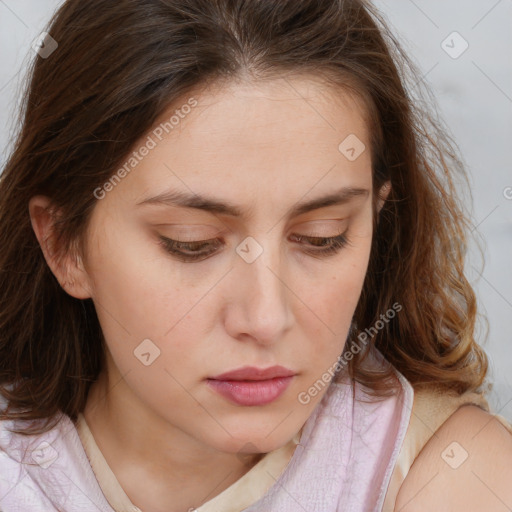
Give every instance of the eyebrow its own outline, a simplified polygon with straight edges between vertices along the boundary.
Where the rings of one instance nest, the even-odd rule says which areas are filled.
[[[163,193],[143,200],[137,203],[137,206],[152,204],[153,205],[162,205],[196,209],[216,214],[221,214],[236,217],[245,218],[247,214],[243,209],[231,203],[221,201],[214,198],[178,190],[170,190]],[[287,214],[291,218],[318,209],[336,205],[340,205],[345,204],[358,197],[362,196],[366,196],[370,193],[369,189],[353,187],[343,187],[336,192],[321,197],[306,201],[300,202],[294,205]]]

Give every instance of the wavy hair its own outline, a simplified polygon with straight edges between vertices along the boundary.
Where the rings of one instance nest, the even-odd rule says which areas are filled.
[[[463,161],[437,114],[437,107],[413,62],[407,57],[380,11],[364,0],[68,0],[56,11],[46,30],[59,45],[47,59],[36,55],[28,71],[13,148],[0,179],[0,389],[8,404],[0,418],[27,420],[46,419],[45,426],[31,425],[19,433],[39,433],[51,428],[59,410],[74,420],[84,408],[90,384],[96,379],[104,363],[105,342],[92,299],[80,300],[66,294],[48,266],[30,223],[28,200],[38,194],[47,195],[61,214],[54,224],[59,254],[81,254],[89,219],[97,200],[92,192],[110,178],[138,140],[170,104],[209,82],[271,78],[297,73],[324,78],[326,85],[352,92],[364,100],[371,137],[372,170],[375,213],[378,189],[389,179],[392,189],[379,215],[374,214],[374,230],[369,265],[346,346],[351,347],[396,304],[403,306],[401,312],[374,333],[366,347],[373,346],[418,389],[429,387],[460,393],[481,387],[489,364],[484,350],[475,342],[476,296],[464,273],[469,218],[456,187],[468,183]],[[377,397],[387,396],[392,369],[375,374],[363,366],[369,350],[361,350],[348,363],[349,374]]]

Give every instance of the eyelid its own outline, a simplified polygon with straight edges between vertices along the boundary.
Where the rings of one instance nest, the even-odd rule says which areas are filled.
[[[212,232],[212,237],[223,236],[228,230],[210,225],[202,224],[176,224],[165,223],[161,224],[156,224],[155,227],[164,228],[169,228],[178,233],[184,233],[188,234],[191,232],[195,232],[196,228],[197,228],[199,232],[205,232],[202,230],[207,230],[207,232]],[[197,234],[196,237],[206,237],[211,235],[205,235]]]
[[[159,245],[160,245],[177,260],[187,263],[201,262],[215,255],[219,246],[226,245],[217,238],[216,239],[195,241],[190,242],[173,240],[160,235]],[[296,244],[307,246],[303,249],[305,253],[317,258],[321,257],[325,258],[336,255],[344,248],[351,245],[351,241],[348,237],[349,228],[346,228],[343,232],[337,235],[329,237],[291,234],[297,239]],[[193,252],[188,253],[177,248],[177,245],[185,246],[188,245],[198,245],[215,246],[204,252],[191,250]],[[322,245],[317,246],[308,242],[308,240],[314,240],[327,241],[326,246]],[[305,244],[302,243],[306,240]]]
[[[214,226],[203,224],[194,224],[163,223],[154,225],[157,227],[171,227],[181,231],[189,235],[191,228],[202,227],[206,229],[211,229],[215,232],[211,235],[192,235],[196,238],[190,241],[209,240],[217,237],[226,236],[233,233],[233,230],[229,228],[219,228]],[[327,219],[316,219],[302,222],[292,228],[293,233],[300,230],[309,230],[313,224],[313,230],[315,229],[315,224],[319,224],[323,227],[327,222],[327,227],[334,222],[338,227],[341,222],[349,220],[347,216],[343,218]],[[309,234],[305,236],[313,236],[330,237],[333,235],[321,233],[316,235],[317,231],[313,231],[313,234]],[[172,235],[176,237],[180,235]]]
[[[299,236],[303,238],[321,238],[332,239],[346,232],[347,226],[345,222],[342,226],[341,221],[347,221],[348,218],[341,219],[316,219],[312,221],[303,222],[293,228],[291,236]],[[157,233],[157,236],[172,241],[169,243],[217,243],[217,239],[229,237],[233,232],[232,230],[215,229],[215,232],[210,235],[198,234],[191,234],[188,228],[191,225],[175,224],[160,224],[160,226],[181,226],[182,236],[179,232],[168,237]],[[208,226],[204,224],[194,224],[191,226],[201,226],[212,228],[214,226]],[[334,226],[327,228],[326,223],[335,224]]]

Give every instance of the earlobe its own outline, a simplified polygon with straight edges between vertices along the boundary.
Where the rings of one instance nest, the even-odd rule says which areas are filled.
[[[88,275],[85,269],[81,258],[79,254],[62,254],[57,247],[53,229],[55,220],[58,218],[58,213],[52,206],[49,198],[45,196],[33,196],[29,202],[29,211],[32,227],[41,247],[45,259],[50,269],[64,290],[70,295],[79,299],[91,298]]]

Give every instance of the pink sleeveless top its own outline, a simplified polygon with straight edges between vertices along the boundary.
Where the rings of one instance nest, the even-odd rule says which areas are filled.
[[[351,382],[347,374],[340,374],[338,382],[332,382],[293,442],[267,455],[240,479],[209,502],[198,507],[199,512],[213,510],[225,512],[266,512],[270,510],[290,512],[302,509],[311,512],[382,512],[394,500],[394,496],[414,457],[410,450],[402,449],[406,433],[411,436],[409,427],[414,400],[414,389],[402,374],[394,369],[397,379],[393,395],[379,401],[371,398],[358,383]],[[134,512],[140,510],[128,500],[120,509],[113,502],[112,487],[99,482],[88,457],[97,447],[83,443],[85,423],[75,425],[67,415],[62,415],[57,425],[45,434],[27,437],[10,433],[7,429],[13,421],[0,421],[0,512],[80,512],[87,510],[106,512]],[[389,363],[380,356],[372,360],[377,366]],[[417,451],[427,441],[426,435],[417,445]],[[276,474],[262,469],[273,467],[278,469]],[[407,464],[397,464],[400,453]],[[261,478],[263,473],[272,475],[265,482]],[[218,508],[212,506],[216,503],[230,504]],[[387,493],[391,481],[395,489]],[[128,499],[119,486],[122,498]],[[243,492],[253,488],[255,493]],[[417,440],[411,438],[410,446]]]

